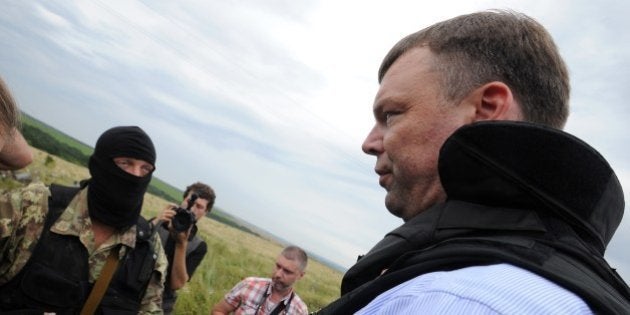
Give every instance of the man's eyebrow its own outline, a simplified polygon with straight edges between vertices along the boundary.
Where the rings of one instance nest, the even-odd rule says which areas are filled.
[[[377,117],[382,113],[383,109],[383,107],[387,104],[389,100],[387,99],[381,99],[374,103],[372,113],[373,111],[374,116]]]
[[[387,97],[380,99],[374,103],[373,110],[373,112],[374,116],[378,118],[379,115],[383,113],[383,108],[386,106],[395,107],[400,110],[401,106],[405,106],[403,101],[400,100],[393,97]]]

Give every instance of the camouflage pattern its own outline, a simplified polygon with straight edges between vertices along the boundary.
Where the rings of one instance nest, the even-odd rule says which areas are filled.
[[[0,197],[0,285],[6,283],[21,270],[31,256],[31,252],[34,248],[42,230],[48,207],[48,197],[50,193],[47,187],[40,183],[33,183],[24,188],[17,189],[10,191],[2,191]]]
[[[0,285],[4,284],[19,272],[28,260],[41,233],[48,208],[48,198],[50,191],[41,183],[33,183],[24,188],[0,193],[0,251],[2,257],[0,261]],[[64,235],[77,236],[88,251],[90,268],[89,281],[94,282],[98,277],[111,250],[119,244],[125,245],[120,248],[119,257],[124,257],[125,252],[135,246],[136,230],[135,226],[121,233],[115,233],[98,248],[94,248],[94,236],[87,208],[87,188],[78,193],[51,228],[52,232]],[[167,268],[168,262],[157,233],[154,236],[154,248],[157,260],[154,274],[141,303],[140,314],[162,314],[161,304],[164,285],[164,277]]]

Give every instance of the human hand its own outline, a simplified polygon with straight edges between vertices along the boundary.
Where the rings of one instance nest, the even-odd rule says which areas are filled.
[[[176,213],[175,208],[178,207],[174,204],[169,204],[165,206],[165,207],[160,213],[154,220],[154,224],[166,224],[168,227],[170,231],[172,223],[171,222]]]
[[[192,228],[192,225],[188,230],[184,231],[178,232],[173,229],[170,230],[172,236],[175,240],[177,245],[183,245],[187,244]]]
[[[177,213],[176,209],[179,207],[175,204],[168,204],[163,210],[157,218],[162,222],[166,223],[172,238],[176,241],[177,244],[187,243],[190,233],[192,229],[192,225],[187,231],[177,231],[173,226],[172,221]]]

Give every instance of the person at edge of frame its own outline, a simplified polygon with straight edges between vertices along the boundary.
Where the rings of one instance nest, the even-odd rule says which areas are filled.
[[[622,188],[613,170],[599,153],[582,141],[562,131],[568,115],[569,82],[567,69],[550,35],[541,24],[525,14],[506,10],[490,10],[455,17],[435,24],[403,38],[385,56],[378,73],[379,87],[373,106],[375,124],[362,145],[365,153],[376,157],[375,169],[381,186],[386,190],[385,205],[392,214],[403,219],[404,224],[389,233],[346,272],[342,280],[340,298],[320,310],[316,314],[630,314],[630,289],[604,258],[604,252],[623,216],[624,204]]]

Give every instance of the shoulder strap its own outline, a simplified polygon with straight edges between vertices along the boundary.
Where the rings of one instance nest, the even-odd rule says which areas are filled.
[[[47,230],[54,224],[74,197],[81,189],[77,187],[71,187],[54,184],[51,184],[49,187],[51,194],[48,201],[48,215],[47,213],[44,229]]]
[[[49,187],[51,194],[49,198],[49,211],[55,212],[58,218],[61,213],[68,205],[72,200],[76,194],[82,189],[78,187],[72,187],[55,184],[51,184]]]
[[[141,216],[139,216],[137,223],[137,227],[136,244],[140,242],[147,242],[148,246],[147,252],[144,256],[142,262],[138,275],[137,274],[139,283],[148,283],[154,268],[156,261],[154,248],[155,244],[155,238],[154,236],[156,231],[159,227],[154,226]]]
[[[288,310],[291,302],[294,296],[294,292],[292,292],[290,297],[286,304],[281,301],[279,303],[269,315],[277,315],[281,312],[286,308],[288,314]]]
[[[107,289],[115,271],[118,264],[118,253],[121,247],[117,246],[117,247],[111,249],[111,251],[102,270],[100,275],[90,293],[81,311],[80,315],[89,315],[93,314],[100,303]]]

